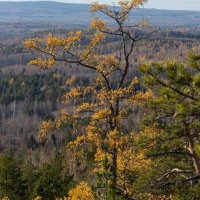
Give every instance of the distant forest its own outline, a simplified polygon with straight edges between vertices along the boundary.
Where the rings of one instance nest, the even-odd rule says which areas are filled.
[[[59,64],[55,70],[45,71],[32,66],[27,67],[27,63],[33,58],[31,54],[25,51],[23,45],[24,41],[24,37],[20,36],[16,36],[12,38],[0,41],[0,73],[0,95],[1,113],[0,118],[2,128],[1,129],[4,138],[1,143],[1,149],[11,146],[15,149],[19,147],[19,143],[21,143],[21,133],[23,133],[23,138],[32,137],[37,133],[37,128],[40,122],[45,116],[49,116],[53,112],[60,108],[61,104],[61,97],[68,89],[65,84],[67,78],[76,75],[78,83],[82,85],[83,83],[87,84],[94,76],[94,74],[86,70],[84,73],[75,67],[72,68],[62,63]],[[191,49],[200,49],[200,36],[197,28],[191,27],[183,27],[181,28],[164,28],[155,33],[152,37],[137,44],[135,53],[132,59],[132,66],[130,77],[140,76],[135,66],[137,66],[142,60],[151,61],[167,59],[175,59],[183,62]],[[118,47],[118,38],[110,37],[104,44],[99,47],[102,54],[107,53]],[[44,37],[50,31],[41,31],[32,34],[34,37],[35,35]],[[64,35],[71,30],[62,30],[53,31],[57,34]],[[19,124],[15,127],[19,120],[24,118],[27,120],[26,124]],[[32,133],[33,134],[29,135],[29,127]],[[31,124],[34,117],[34,125]],[[7,135],[9,132],[9,138]]]

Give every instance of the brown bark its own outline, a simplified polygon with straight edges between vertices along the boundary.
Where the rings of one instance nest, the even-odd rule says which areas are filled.
[[[188,138],[188,150],[191,155],[192,160],[195,171],[195,174],[199,175],[200,173],[200,159],[196,151],[195,146],[195,139],[191,133],[188,127],[188,124],[186,124],[185,127],[186,134]]]
[[[192,161],[194,166],[195,172],[197,175],[200,174],[200,159],[198,155],[197,154],[195,147],[194,138],[190,136],[189,137],[189,145],[188,149],[191,155]]]
[[[114,187],[116,190],[117,182],[117,149],[115,148],[113,149],[112,158],[112,167],[113,181]]]

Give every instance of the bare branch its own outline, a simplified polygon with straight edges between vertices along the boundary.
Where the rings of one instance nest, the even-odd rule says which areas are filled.
[[[170,176],[174,174],[181,174],[188,173],[192,173],[192,171],[190,170],[183,170],[176,168],[174,169],[173,169],[169,172],[168,172],[161,177],[162,178],[157,179],[157,182],[159,182],[165,179],[169,179]]]

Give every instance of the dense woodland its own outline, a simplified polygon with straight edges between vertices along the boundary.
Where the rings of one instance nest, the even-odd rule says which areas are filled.
[[[0,198],[6,200],[89,200],[196,200],[200,199],[200,90],[200,27],[176,27],[159,29],[150,25],[144,20],[132,26],[128,20],[133,9],[144,3],[143,0],[135,1],[121,1],[120,6],[112,8],[95,2],[91,6],[91,13],[99,12],[111,19],[113,24],[107,23],[99,18],[94,18],[89,28],[80,31],[77,27],[72,30],[67,29],[35,32],[28,37],[17,36],[12,38],[0,40],[0,185]]]

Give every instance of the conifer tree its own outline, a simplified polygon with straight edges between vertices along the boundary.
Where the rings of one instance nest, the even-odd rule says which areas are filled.
[[[57,198],[63,198],[68,195],[67,194],[69,189],[70,189],[72,182],[72,176],[68,176],[64,170],[64,168],[63,161],[61,156],[57,155],[51,162],[43,165],[39,170],[37,176],[37,180],[35,181],[34,188],[32,188],[32,197],[36,197],[39,196],[43,199],[48,200],[54,200]]]
[[[147,87],[151,87],[155,92],[155,97],[149,104],[145,122],[149,126],[155,123],[160,131],[152,138],[150,138],[146,145],[155,144],[148,153],[148,157],[153,158],[155,164],[159,169],[159,171],[154,171],[151,184],[157,189],[160,189],[164,192],[175,193],[178,199],[200,199],[200,187],[199,183],[200,177],[200,152],[199,148],[200,120],[200,56],[192,52],[189,56],[189,61],[187,65],[175,62],[165,63],[152,63],[144,65],[140,67],[145,76],[143,80]]]
[[[0,157],[0,198],[7,197],[11,200],[20,200],[25,198],[25,194],[26,186],[25,182],[22,181],[21,172],[19,166],[14,159],[12,154],[8,152],[4,152]]]

